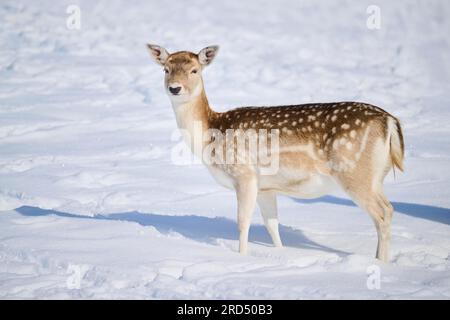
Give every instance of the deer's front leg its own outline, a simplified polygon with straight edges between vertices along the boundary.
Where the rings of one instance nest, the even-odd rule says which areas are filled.
[[[279,227],[277,207],[276,194],[272,192],[263,192],[258,194],[257,198],[257,202],[260,208],[261,213],[263,217],[265,225],[271,237],[275,247],[282,247],[282,243],[279,232]]]
[[[247,254],[248,248],[248,239],[249,231],[251,220],[255,207],[257,195],[257,182],[256,178],[252,177],[248,177],[239,180],[236,185],[236,190],[238,205],[238,218],[239,240],[239,252],[242,254]]]

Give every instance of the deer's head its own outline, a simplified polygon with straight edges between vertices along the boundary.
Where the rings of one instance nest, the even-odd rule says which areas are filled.
[[[173,103],[185,103],[190,101],[201,93],[203,89],[202,72],[203,68],[210,64],[218,52],[219,46],[209,46],[203,49],[197,54],[191,52],[185,51],[176,52],[171,54],[165,49],[157,45],[148,44],[147,46],[151,55],[157,63],[163,66],[165,74],[165,89]]]

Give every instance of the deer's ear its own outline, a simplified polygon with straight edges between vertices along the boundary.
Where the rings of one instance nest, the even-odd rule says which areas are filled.
[[[198,54],[198,58],[201,65],[206,66],[210,64],[213,60],[217,54],[219,49],[219,46],[208,46],[200,51]]]
[[[169,54],[167,50],[160,46],[151,44],[147,44],[147,47],[150,53],[150,54],[157,63],[161,65],[164,65],[167,60],[167,59],[169,56]]]

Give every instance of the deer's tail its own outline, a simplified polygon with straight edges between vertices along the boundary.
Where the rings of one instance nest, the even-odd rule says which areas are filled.
[[[400,123],[398,119],[394,117],[390,116],[388,119],[389,123],[389,133],[390,151],[390,155],[393,167],[395,167],[402,171],[404,170],[403,162],[404,158],[404,142],[403,135]]]

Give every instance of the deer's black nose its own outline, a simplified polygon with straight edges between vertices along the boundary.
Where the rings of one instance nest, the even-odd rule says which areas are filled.
[[[175,95],[179,93],[181,90],[181,86],[177,86],[179,87],[169,87],[169,91],[173,94]]]

